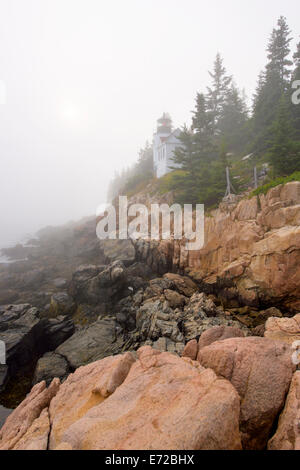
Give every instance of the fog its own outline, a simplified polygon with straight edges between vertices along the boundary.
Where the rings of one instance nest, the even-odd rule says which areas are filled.
[[[300,5],[299,0],[232,0],[212,2],[197,0],[0,0],[0,77],[6,88],[6,101],[0,107],[0,156],[1,162],[0,207],[1,222],[0,247],[16,240],[46,225],[63,223],[94,213],[98,205],[106,200],[107,185],[115,170],[133,163],[146,140],[151,140],[156,119],[165,111],[170,113],[177,127],[190,122],[196,92],[205,89],[216,53],[220,51],[229,74],[233,74],[239,87],[245,89],[250,99],[255,87],[259,71],[264,67],[266,60],[265,48],[270,34],[280,14],[286,16],[294,35],[294,47],[299,29]]]

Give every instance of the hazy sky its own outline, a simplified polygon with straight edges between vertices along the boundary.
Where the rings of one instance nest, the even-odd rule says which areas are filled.
[[[166,110],[170,113],[176,126],[189,123],[196,93],[205,89],[209,79],[207,71],[211,68],[217,50],[221,53],[229,73],[234,75],[237,84],[251,95],[255,87],[258,74],[266,62],[265,46],[280,14],[286,16],[294,37],[293,47],[300,34],[300,4],[299,0],[97,0],[0,0],[0,79],[7,85],[7,103],[0,106],[0,210],[1,222],[0,245],[46,225],[60,223],[94,213],[97,206],[105,201],[108,182],[115,170],[132,163],[146,140],[151,140],[156,119]]]

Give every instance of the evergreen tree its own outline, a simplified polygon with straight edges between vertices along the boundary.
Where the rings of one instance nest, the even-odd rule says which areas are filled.
[[[295,132],[292,123],[289,103],[286,96],[283,93],[279,104],[276,118],[272,124],[270,145],[269,156],[276,175],[281,175],[285,176],[297,170],[300,170],[300,143],[294,140],[294,136]]]
[[[292,39],[290,36],[291,32],[289,28],[285,17],[281,16],[277,23],[277,28],[278,29],[274,28],[267,48],[269,61],[266,68],[267,72],[267,75],[275,72],[279,74],[280,82],[282,87],[282,91],[286,91],[288,87],[289,83],[289,78],[291,74],[290,68],[294,63],[288,58],[290,54],[290,43]]]
[[[279,104],[283,93],[286,93],[289,87],[289,79],[291,72],[289,68],[292,64],[288,57],[290,53],[290,31],[284,17],[280,17],[277,23],[277,28],[274,28],[267,48],[268,56],[268,61],[265,71],[261,73],[253,104],[253,120],[252,124],[253,134],[253,143],[252,150],[260,154],[268,150],[272,124],[276,118]]]
[[[204,95],[198,93],[196,99],[196,108],[193,112],[192,125],[192,129],[194,132],[194,136],[195,150],[198,154],[198,157],[202,162],[211,160],[211,159],[216,157],[216,147],[214,143],[214,123],[212,118],[212,114],[208,110],[207,101]]]
[[[219,121],[221,117],[223,107],[226,101],[226,96],[233,77],[227,76],[225,67],[223,65],[223,60],[218,52],[214,64],[213,72],[209,72],[210,76],[212,80],[212,85],[207,90],[207,104],[208,102],[207,110],[210,114],[213,125],[213,131],[215,135],[219,135]]]
[[[220,131],[229,148],[230,152],[240,152],[245,145],[247,137],[246,130],[246,124],[248,120],[248,112],[245,100],[234,83],[232,83],[226,95],[226,100],[223,106],[221,113],[219,124]]]
[[[178,165],[180,168],[180,173],[175,175],[173,182],[173,187],[178,189],[178,202],[185,204],[195,204],[198,202],[199,180],[199,175],[201,172],[201,163],[195,142],[195,138],[194,133],[185,126],[180,134],[179,139],[182,145],[175,150],[173,158],[174,165],[173,170],[178,169]]]

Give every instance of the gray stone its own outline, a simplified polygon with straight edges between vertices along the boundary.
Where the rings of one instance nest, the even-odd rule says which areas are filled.
[[[73,322],[68,318],[60,316],[54,319],[40,318],[39,310],[27,304],[0,307],[0,340],[4,341],[6,348],[6,361],[9,376],[13,376],[23,367],[32,363],[36,357],[46,352],[55,348],[72,334],[74,330]]]
[[[62,356],[54,352],[49,352],[42,357],[38,360],[34,375],[33,381],[33,385],[42,381],[45,380],[48,387],[54,378],[59,378],[62,382],[66,379],[70,372],[69,364],[66,359]]]
[[[79,330],[75,334],[56,349],[56,353],[65,357],[72,368],[75,369],[78,367],[114,354],[120,352],[123,342],[121,336],[116,333],[117,324],[114,318],[106,318],[104,319],[100,319],[86,328]]]
[[[52,295],[50,305],[49,312],[49,316],[56,317],[60,315],[71,315],[75,312],[76,308],[76,305],[73,299],[65,292],[59,292],[61,293],[56,293]]]
[[[116,239],[118,240],[101,240],[101,247],[103,251],[105,256],[112,262],[117,261],[121,261],[125,266],[129,266],[130,264],[134,263],[135,259],[135,250],[131,240],[122,240]]]

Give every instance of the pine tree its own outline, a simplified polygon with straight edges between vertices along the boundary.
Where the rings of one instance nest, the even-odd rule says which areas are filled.
[[[173,179],[173,187],[177,190],[179,195],[177,201],[183,204],[195,204],[200,201],[198,200],[199,182],[199,175],[202,169],[201,164],[195,143],[195,137],[193,131],[184,126],[180,135],[179,139],[182,145],[177,148],[174,153],[173,160],[174,164],[173,169],[178,169],[178,165],[180,168],[180,173],[175,175]]]
[[[274,28],[267,48],[269,61],[266,68],[267,72],[267,75],[275,72],[279,74],[281,84],[283,88],[282,91],[286,91],[289,84],[289,80],[291,73],[290,67],[294,64],[288,57],[290,54],[290,43],[292,39],[290,36],[291,32],[289,28],[285,17],[281,16],[277,23],[277,29]]]
[[[225,140],[231,152],[237,152],[241,151],[245,144],[246,138],[245,126],[248,120],[248,112],[246,103],[240,92],[233,82],[226,95],[226,100],[223,106],[219,122],[219,126],[221,134]]]
[[[286,96],[283,93],[279,104],[276,118],[272,124],[269,155],[276,175],[281,175],[285,176],[297,170],[300,170],[300,144],[294,140],[295,131],[292,125],[292,120],[289,103]]]
[[[215,135],[219,135],[219,120],[220,120],[223,107],[226,101],[226,96],[233,77],[227,76],[225,67],[223,65],[223,60],[218,52],[214,64],[213,72],[209,72],[210,76],[212,80],[212,85],[207,90],[207,104],[208,102],[207,110],[210,114],[213,125],[213,130]]]
[[[198,154],[198,158],[202,160],[202,162],[211,160],[216,157],[216,147],[214,143],[214,125],[212,115],[208,110],[207,102],[204,94],[199,94],[198,92],[196,99],[196,108],[193,112],[192,125],[192,129],[194,132],[194,136],[195,150]]]
[[[289,45],[291,40],[290,35],[290,31],[284,17],[280,17],[277,23],[277,28],[273,29],[267,49],[268,55],[268,62],[266,66],[265,71],[261,73],[253,104],[253,118],[252,122],[253,136],[253,143],[252,150],[259,154],[266,152],[269,147],[270,135],[272,124],[276,118],[279,104],[283,93],[286,93],[289,88],[289,79],[291,72],[290,67],[292,63],[288,58],[290,51]]]

